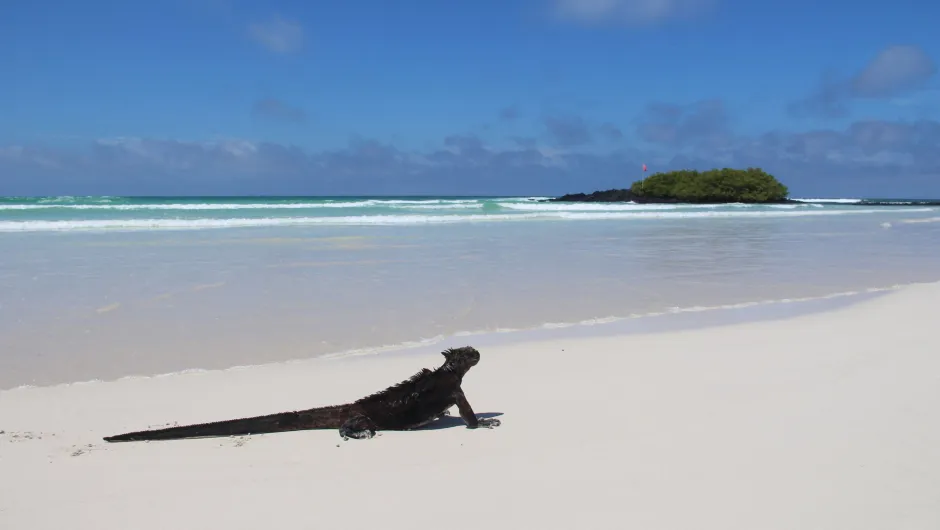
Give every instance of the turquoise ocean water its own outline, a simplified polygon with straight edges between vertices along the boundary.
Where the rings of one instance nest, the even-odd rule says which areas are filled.
[[[855,199],[807,199],[806,204],[764,205],[657,205],[541,202],[542,197],[329,197],[252,197],[47,197],[31,198],[1,197],[0,202],[0,232],[190,229],[332,225],[416,225],[483,222],[619,220],[744,218],[855,215],[885,213],[885,205],[860,206]],[[936,211],[936,204],[922,207],[906,207],[905,212],[916,213]]]
[[[707,317],[724,308],[785,303],[790,300],[850,296],[910,283],[940,280],[940,204],[832,199],[780,205],[668,205],[545,203],[538,197],[192,197],[138,198],[110,197],[50,197],[42,198],[0,198],[0,388],[227,367],[308,357],[371,353],[409,343],[442,346],[475,342],[477,334],[514,330],[587,329],[596,324],[674,313]]]

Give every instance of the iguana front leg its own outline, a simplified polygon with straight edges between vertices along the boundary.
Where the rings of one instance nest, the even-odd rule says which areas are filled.
[[[450,411],[446,410],[441,413],[426,420],[418,423],[407,428],[406,430],[416,430],[428,425],[445,417],[450,415]]]
[[[500,420],[493,418],[478,418],[475,414],[470,404],[462,390],[458,389],[456,396],[457,406],[461,417],[465,422],[468,428],[473,429],[479,427],[493,428],[501,424]]]

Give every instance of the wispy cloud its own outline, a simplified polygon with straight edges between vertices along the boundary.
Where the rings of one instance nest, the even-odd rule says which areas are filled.
[[[588,144],[594,140],[589,126],[585,119],[579,116],[547,116],[543,119],[543,123],[550,137],[557,146],[566,147],[578,146]]]
[[[254,102],[251,112],[254,117],[262,119],[268,119],[292,123],[306,123],[308,116],[304,109],[290,105],[284,101],[274,98],[267,98]]]
[[[849,83],[850,93],[857,97],[884,98],[898,95],[907,91],[922,88],[937,71],[937,66],[924,50],[916,46],[894,45],[886,48],[879,52],[864,69],[851,79]]]
[[[893,45],[885,48],[875,55],[863,69],[851,76],[843,78],[829,71],[823,77],[818,88],[807,97],[791,103],[788,108],[793,115],[814,115],[828,117],[841,117],[848,114],[850,101],[857,99],[886,99],[895,98],[924,88],[938,70],[936,63],[922,48],[910,45]]]
[[[562,19],[585,24],[601,24],[652,25],[675,19],[686,19],[705,14],[718,0],[553,0],[554,15]]]
[[[438,147],[427,150],[406,150],[374,139],[354,138],[344,148],[316,151],[281,144],[234,139],[208,142],[129,137],[102,139],[79,151],[33,146],[0,146],[0,184],[11,193],[160,193],[319,193],[364,194],[400,193],[487,194],[559,193],[625,185],[623,176],[648,161],[652,172],[689,167],[701,169],[723,165],[764,167],[800,193],[940,194],[940,121],[910,121],[860,120],[844,128],[797,132],[773,131],[756,135],[732,135],[724,106],[715,100],[686,105],[661,103],[650,106],[640,119],[637,134],[648,142],[642,148],[617,142],[614,149],[601,149],[601,134],[591,143],[591,131],[608,130],[607,138],[615,138],[615,124],[594,125],[584,119],[556,118],[554,132],[567,144],[540,142],[534,139],[519,139],[511,145],[494,145],[473,134],[453,134],[443,139]]]
[[[250,24],[248,30],[250,35],[256,42],[272,52],[285,54],[297,51],[302,48],[304,40],[304,32],[302,27],[298,22],[283,18],[278,15],[268,20]]]
[[[690,148],[717,149],[728,148],[734,143],[730,127],[729,118],[724,103],[716,98],[683,105],[664,103],[650,103],[641,116],[636,131],[638,137],[651,144],[666,146],[672,149]]]
[[[520,117],[520,111],[517,105],[513,104],[500,110],[499,115],[500,120],[509,122],[514,121]]]
[[[621,129],[612,123],[607,122],[599,125],[599,130],[602,135],[609,140],[616,141],[622,139],[624,135]]]

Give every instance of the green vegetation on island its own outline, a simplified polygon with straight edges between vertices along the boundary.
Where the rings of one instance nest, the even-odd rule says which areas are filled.
[[[751,203],[784,201],[788,194],[788,189],[774,177],[759,168],[749,168],[744,170],[725,168],[700,172],[693,170],[684,170],[653,174],[645,179],[634,182],[629,190],[637,197],[654,198],[666,198],[690,202],[742,202]]]
[[[582,193],[565,195],[551,200],[556,201],[597,202],[620,202],[655,203],[659,202],[680,203],[788,203],[788,188],[771,175],[758,168],[739,169],[723,168],[705,171],[689,170],[655,173],[644,179],[634,182],[629,189],[599,191],[589,194]]]

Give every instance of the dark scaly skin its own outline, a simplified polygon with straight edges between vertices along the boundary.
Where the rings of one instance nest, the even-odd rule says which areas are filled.
[[[456,405],[461,417],[469,428],[486,427],[491,428],[501,425],[498,419],[477,418],[461,388],[462,380],[467,371],[479,362],[480,354],[476,349],[467,346],[443,351],[444,364],[434,370],[423,369],[405,381],[351,403],[238,419],[128,433],[104,438],[107,442],[162,440],[243,435],[319,429],[338,429],[342,438],[369,439],[381,430],[408,430],[420,427],[447,415],[447,410]]]

